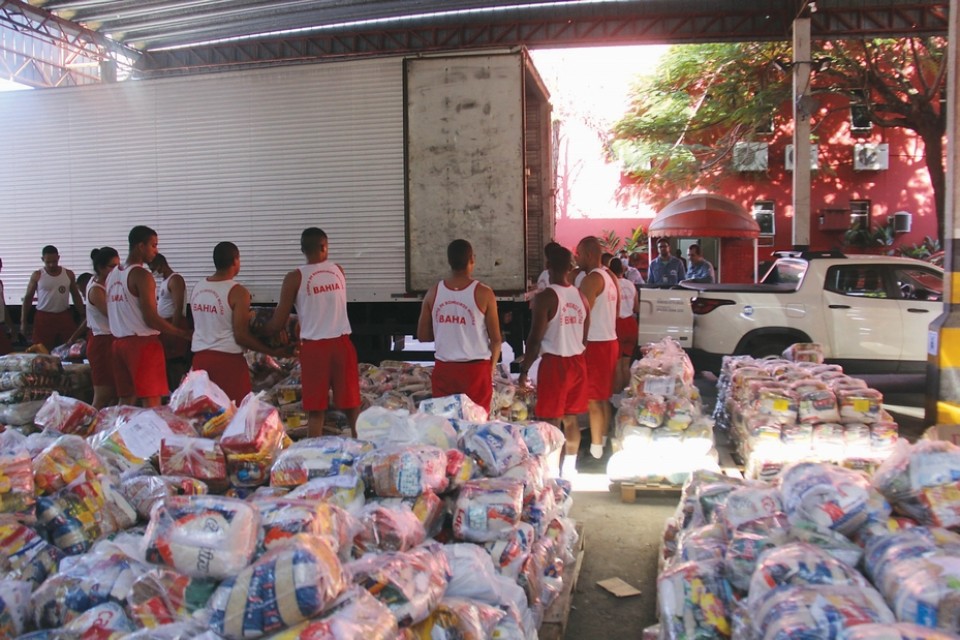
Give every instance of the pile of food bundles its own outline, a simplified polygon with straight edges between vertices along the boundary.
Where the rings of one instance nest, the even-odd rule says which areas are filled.
[[[45,400],[55,392],[81,398],[89,397],[93,391],[88,364],[63,364],[60,358],[52,355],[35,353],[17,353],[0,356],[0,425],[29,425]]]
[[[943,640],[960,638],[960,450],[949,442],[897,443],[895,453],[870,477],[864,472],[821,462],[802,462],[786,465],[772,483],[734,478],[698,470],[685,485],[675,516],[667,521],[661,552],[661,569],[657,580],[659,625],[645,631],[645,637],[678,640],[701,638],[770,639]]]
[[[611,481],[626,481],[681,485],[693,471],[700,469],[719,470],[713,436],[713,421],[702,414],[699,392],[693,382],[694,370],[691,361],[679,344],[670,337],[647,345],[642,348],[643,357],[631,366],[631,378],[617,412],[612,443],[614,452],[608,463],[607,472]]]
[[[725,357],[718,385],[718,397],[714,417],[719,428],[728,429],[731,441],[744,462],[747,476],[753,478],[772,478],[785,464],[805,460],[834,462],[854,468],[871,469],[888,457],[898,438],[898,425],[882,407],[883,395],[860,379],[847,376],[839,365],[823,363],[820,345],[799,343],[784,351],[784,358],[758,360],[745,356]]]
[[[424,399],[416,412],[374,406],[360,414],[357,439],[331,435],[290,442],[276,408],[254,393],[236,408],[203,372],[190,372],[165,408],[143,409],[125,406],[97,410],[72,398],[51,394],[37,413],[37,429],[8,428],[0,434],[0,637],[40,639],[241,639],[536,638],[544,611],[559,595],[578,540],[574,522],[569,519],[570,485],[547,474],[546,457],[563,446],[564,435],[550,424],[493,421],[465,396]]]

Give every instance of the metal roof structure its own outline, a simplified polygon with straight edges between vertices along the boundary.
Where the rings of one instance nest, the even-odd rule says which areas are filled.
[[[947,34],[948,0],[631,0],[29,0],[0,0],[0,74],[34,86],[56,86],[115,80],[118,71],[141,77],[212,71],[272,63],[286,63],[350,57],[519,46],[538,47],[787,39],[794,19],[803,12],[810,12],[814,38]]]

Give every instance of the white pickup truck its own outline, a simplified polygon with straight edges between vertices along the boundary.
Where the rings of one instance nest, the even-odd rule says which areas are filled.
[[[845,256],[836,252],[799,254],[782,253],[758,284],[692,284],[666,289],[640,285],[639,339],[641,344],[672,335],[689,351],[698,368],[718,370],[722,355],[777,355],[794,342],[817,342],[823,346],[826,360],[842,364],[848,372],[893,373],[913,373],[925,371],[929,324],[942,313],[943,269],[918,260],[885,256]]]

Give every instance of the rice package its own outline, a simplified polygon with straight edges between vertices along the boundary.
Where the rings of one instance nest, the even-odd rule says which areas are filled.
[[[785,511],[792,524],[807,522],[818,528],[832,530],[850,536],[870,520],[884,523],[889,515],[889,505],[870,485],[866,477],[857,472],[830,465],[818,463],[798,463],[785,469],[780,476],[781,489]]]
[[[460,436],[460,449],[477,459],[485,476],[494,477],[503,475],[508,469],[524,462],[530,455],[523,437],[522,427],[503,422],[487,422],[470,429]]]
[[[31,457],[25,448],[18,447],[7,449],[0,449],[0,514],[8,514],[13,515],[26,522],[32,522],[35,516],[34,507],[36,501],[34,477]]]
[[[263,553],[299,534],[327,537],[335,551],[342,557],[349,557],[355,535],[359,529],[359,525],[354,517],[338,506],[313,500],[302,500],[284,497],[277,498],[253,498],[261,514],[261,532],[258,551]]]
[[[355,586],[349,588],[317,618],[301,623],[271,636],[269,640],[346,640],[351,639],[376,640],[395,640],[398,636],[399,630],[396,618],[390,610],[365,589]]]
[[[453,513],[453,533],[459,539],[474,542],[489,542],[506,537],[514,528],[520,520],[523,507],[523,485],[521,481],[504,478],[485,478],[467,483],[461,488]]]
[[[792,424],[796,422],[798,411],[798,401],[795,393],[785,388],[779,388],[772,384],[764,383],[758,390],[754,408],[758,414],[772,418],[781,424]]]
[[[235,412],[234,404],[223,390],[209,379],[208,373],[204,370],[191,370],[186,374],[179,387],[171,394],[169,406],[177,414],[190,419],[201,436],[212,438],[222,434]]]
[[[386,445],[362,455],[357,464],[366,486],[374,491],[377,495],[387,497],[414,497],[428,490],[441,494],[447,487],[446,467],[448,462],[444,450],[428,445]]]
[[[883,394],[875,389],[867,388],[838,388],[836,392],[841,421],[846,422],[859,422],[870,424],[879,420],[882,414]]]
[[[32,585],[28,582],[6,579],[0,579],[0,637],[11,638],[18,636],[23,633],[29,619],[29,604]]]
[[[32,528],[25,525],[10,516],[0,516],[0,579],[6,579],[29,582],[35,589],[50,575],[55,573],[64,554],[56,547],[45,540]]]
[[[354,556],[359,557],[369,551],[407,551],[423,543],[426,538],[426,532],[422,523],[408,506],[402,503],[388,506],[369,502],[359,513],[358,518],[360,528],[354,540]]]
[[[87,436],[94,430],[98,416],[98,410],[92,406],[75,398],[62,396],[54,391],[45,401],[35,416],[34,423],[41,428],[52,429],[64,434],[75,434],[81,436]]]
[[[663,571],[657,578],[658,607],[662,638],[666,640],[684,640],[692,638],[729,638],[731,634],[730,614],[733,598],[729,584],[723,576],[724,569],[722,561],[690,562],[677,564]]]
[[[406,627],[426,619],[443,597],[450,578],[450,569],[441,545],[431,543],[406,552],[389,552],[381,554],[368,554],[352,562],[346,567],[354,583],[366,589],[391,610],[401,627]]]
[[[159,454],[159,465],[161,474],[167,475],[192,477],[213,485],[222,485],[227,479],[226,459],[223,451],[218,442],[211,439],[174,435],[162,438]]]
[[[69,565],[65,562],[59,572],[49,578],[32,593],[31,602],[35,625],[41,629],[55,628],[71,622],[92,607],[109,602],[125,604],[130,592],[130,586],[136,579],[150,570],[149,565],[134,559],[121,552],[104,548],[73,559]]]
[[[842,640],[960,640],[959,636],[944,630],[930,628],[910,623],[898,622],[894,624],[868,624],[858,625],[845,631]]]
[[[175,496],[166,498],[155,506],[143,539],[147,561],[172,567],[189,576],[223,578],[236,575],[249,564],[256,549],[260,525],[259,512],[255,506],[237,499],[218,496]]]
[[[475,422],[486,422],[489,417],[489,411],[473,402],[466,394],[455,394],[453,395],[423,400],[418,407],[421,412],[433,415]]]
[[[229,639],[254,638],[276,632],[309,619],[319,614],[347,588],[348,584],[339,560],[326,539],[299,535],[273,549],[253,564],[221,583],[207,605],[212,611],[210,626],[218,633]]]
[[[74,435],[65,435],[58,438],[34,458],[33,466],[36,489],[39,493],[49,494],[57,491],[84,475],[97,476],[107,472],[102,460],[82,437]]]
[[[795,638],[843,638],[848,629],[867,623],[890,624],[896,620],[878,592],[869,587],[830,585],[810,586],[789,587],[771,593],[758,607],[750,612],[755,637],[764,639]]]
[[[324,436],[300,440],[279,454],[271,469],[271,485],[290,487],[299,486],[314,478],[336,475],[353,466],[357,458],[372,449],[372,445],[363,441],[337,436]]]
[[[747,606],[752,610],[756,610],[769,593],[779,588],[789,586],[832,585],[867,586],[866,579],[855,569],[837,560],[821,549],[805,543],[794,542],[766,552],[760,560],[750,582]]]
[[[353,514],[358,513],[365,503],[365,483],[356,470],[350,469],[336,476],[317,477],[298,487],[289,493],[289,497],[294,499],[320,501],[330,503],[342,508]]]
[[[127,607],[131,617],[140,628],[155,628],[181,620],[187,620],[195,612],[204,607],[217,586],[217,581],[210,578],[197,578],[188,576],[166,567],[152,569],[133,580],[127,600]]]

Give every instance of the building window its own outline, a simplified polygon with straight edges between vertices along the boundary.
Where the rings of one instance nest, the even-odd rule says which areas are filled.
[[[755,201],[752,212],[754,217],[760,228],[760,236],[773,236],[775,233],[775,209],[773,201]]]
[[[869,229],[871,218],[871,202],[868,200],[850,200],[850,210],[851,214],[850,221],[850,229]]]
[[[853,132],[862,133],[869,132],[872,128],[872,123],[869,116],[869,111],[866,104],[867,97],[864,91],[860,90],[852,91],[850,106],[850,116],[851,128]]]

